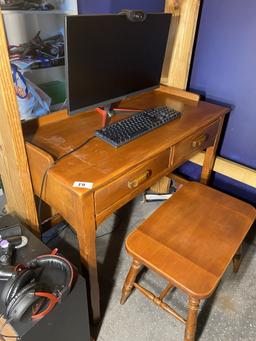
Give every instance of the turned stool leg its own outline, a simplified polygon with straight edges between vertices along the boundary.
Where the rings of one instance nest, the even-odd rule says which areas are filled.
[[[197,321],[197,317],[200,301],[200,300],[195,298],[191,296],[189,296],[189,306],[188,315],[187,319],[185,332],[184,341],[193,341],[195,340],[195,336]]]
[[[241,262],[242,258],[242,244],[241,244],[234,257],[233,258],[233,272],[236,273],[238,272]]]
[[[139,271],[141,267],[141,263],[140,263],[136,260],[133,259],[133,261],[127,276],[122,290],[122,294],[120,302],[123,305],[129,296],[133,287],[134,282]]]

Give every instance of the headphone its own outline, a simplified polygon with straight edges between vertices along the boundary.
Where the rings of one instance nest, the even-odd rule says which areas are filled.
[[[18,265],[14,274],[6,283],[1,294],[1,300],[4,304],[5,308],[4,316],[6,320],[19,320],[29,310],[31,310],[31,316],[33,320],[40,319],[49,313],[54,307],[58,303],[70,292],[74,279],[75,272],[70,262],[66,259],[58,255],[42,255],[30,261],[25,265]],[[57,269],[64,274],[64,279],[63,283],[53,283],[53,288],[42,289],[45,284],[42,279],[42,273],[48,274],[52,274],[56,273]]]

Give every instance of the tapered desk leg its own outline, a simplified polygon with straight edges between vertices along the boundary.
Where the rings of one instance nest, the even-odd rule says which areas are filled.
[[[81,261],[86,267],[88,271],[90,290],[90,296],[93,318],[94,323],[100,320],[100,296],[99,287],[97,266],[96,249],[96,227],[94,207],[94,203],[93,192],[84,198],[83,199],[77,198],[76,203],[75,211],[77,215],[77,225],[74,227],[77,233],[79,244]]]
[[[223,116],[220,120],[218,130],[215,138],[214,145],[209,147],[206,149],[204,161],[201,174],[201,178],[200,182],[204,184],[208,184],[213,168],[215,160],[217,147],[218,147],[219,140],[223,124],[224,117],[223,119]]]
[[[208,184],[212,171],[214,165],[215,157],[216,154],[215,153],[214,146],[210,146],[212,147],[208,147],[205,153],[204,161],[202,170],[200,182],[204,184]]]

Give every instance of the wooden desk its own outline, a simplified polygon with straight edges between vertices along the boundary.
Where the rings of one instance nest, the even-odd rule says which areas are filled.
[[[78,150],[60,161],[53,167],[49,169],[42,196],[43,200],[63,216],[77,232],[80,248],[81,259],[86,266],[89,274],[93,315],[95,320],[100,317],[99,293],[95,240],[95,234],[98,224],[112,213],[156,182],[161,177],[171,172],[200,150],[206,149],[206,153],[200,181],[207,184],[213,165],[217,146],[224,116],[230,109],[204,102],[199,102],[182,99],[176,96],[172,96],[166,91],[155,90],[149,93],[137,96],[125,101],[122,105],[133,108],[145,108],[163,105],[168,105],[182,112],[182,117],[135,140],[121,147],[116,149],[96,137]],[[47,168],[53,161],[53,157],[57,157],[71,150],[93,135],[95,129],[99,129],[101,125],[101,117],[93,111],[69,117],[65,112],[53,114],[27,124],[24,128],[24,132],[28,141],[26,145],[35,195],[39,195],[43,176]],[[94,187],[90,190],[72,187],[75,181],[92,182]],[[115,120],[123,117],[116,116]]]

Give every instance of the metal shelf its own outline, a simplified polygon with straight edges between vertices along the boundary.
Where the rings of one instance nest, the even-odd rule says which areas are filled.
[[[19,14],[28,15],[34,14],[35,15],[73,15],[77,14],[77,12],[73,10],[48,10],[43,11],[33,10],[2,10],[2,14],[5,15]]]
[[[63,67],[65,66],[64,62],[63,64],[55,65],[44,66],[28,68],[23,70],[24,73],[34,72],[35,71],[49,69]]]

